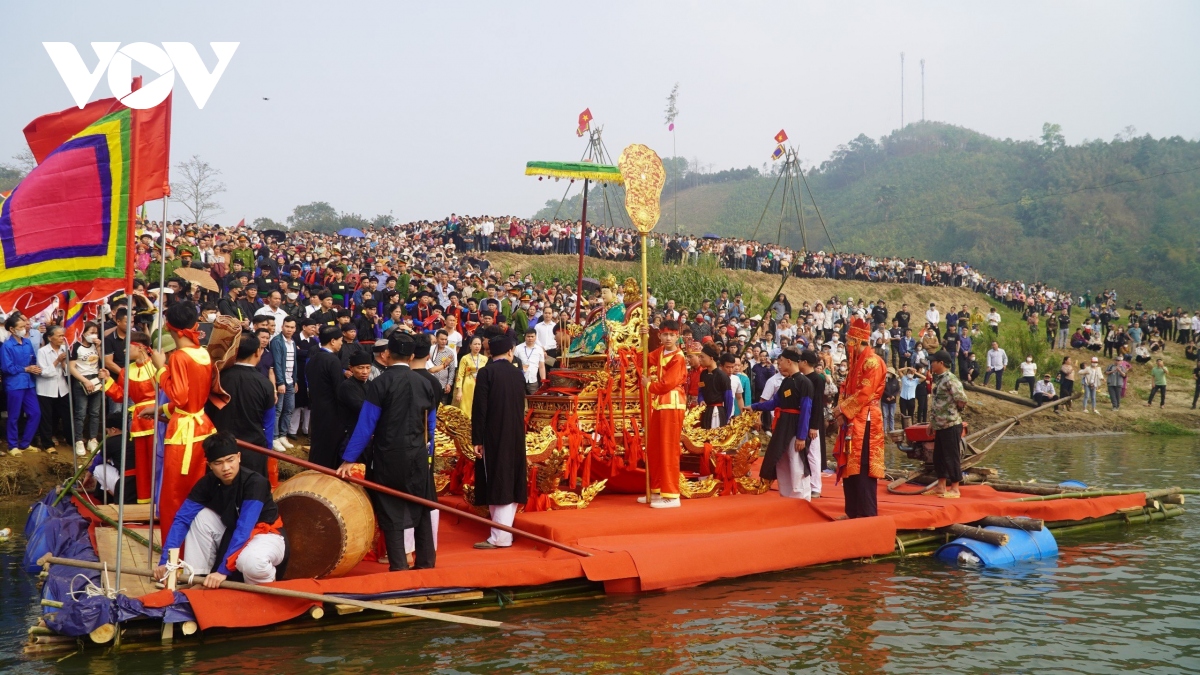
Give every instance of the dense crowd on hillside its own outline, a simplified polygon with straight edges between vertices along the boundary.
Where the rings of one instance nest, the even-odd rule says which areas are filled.
[[[247,329],[260,331],[266,353],[280,355],[285,322],[296,320],[287,337],[304,351],[325,325],[345,330],[343,362],[395,330],[440,336],[439,345],[455,355],[443,368],[447,403],[461,395],[460,358],[486,350],[486,344],[473,339],[480,327],[496,325],[519,344],[527,332],[552,359],[559,347],[553,326],[575,322],[575,280],[501,274],[487,259],[492,250],[528,254],[577,254],[581,245],[579,223],[452,215],[445,220],[412,222],[351,237],[306,231],[277,234],[208,225],[167,224],[164,264],[159,222],[141,222],[135,260],[134,330],[157,328],[155,305],[193,301],[206,321],[220,314],[237,317]],[[1001,383],[1005,369],[1017,370],[1034,398],[1048,398],[1055,383],[1062,394],[1080,378],[1086,387],[1111,392],[1115,377],[1091,375],[1091,364],[1069,365],[1037,381],[1037,370],[997,349],[983,350],[997,333],[1002,316],[988,307],[895,307],[880,299],[843,297],[791,299],[782,294],[764,317],[751,309],[740,295],[723,292],[695,307],[683,307],[675,298],[655,298],[651,288],[652,321],[678,320],[686,340],[711,344],[735,358],[725,366],[733,380],[742,380],[739,409],[762,395],[781,352],[789,346],[816,352],[829,379],[828,401],[834,402],[845,359],[843,342],[850,318],[859,316],[872,322],[875,347],[893,367],[885,404],[919,420],[925,416],[930,356],[944,349],[954,358],[953,369],[963,380]],[[1115,291],[1072,293],[1041,284],[991,278],[966,263],[792,249],[753,241],[656,233],[651,244],[662,249],[663,263],[687,265],[711,255],[723,267],[805,277],[963,287],[987,294],[1020,313],[1029,330],[1054,348],[1086,348],[1114,359],[1122,393],[1132,365],[1153,361],[1175,341],[1195,360],[1200,316],[1181,307],[1156,311],[1119,303]],[[9,402],[15,390],[36,389],[41,416],[35,445],[50,446],[52,436],[93,441],[98,437],[97,328],[104,333],[104,365],[116,369],[126,324],[89,328],[74,345],[65,344],[57,328],[62,312],[48,311],[33,317],[7,317],[0,354]],[[630,229],[588,226],[586,254],[609,260],[636,260],[639,239]],[[278,385],[291,377],[274,365],[259,369],[301,409],[306,398],[301,381]],[[295,434],[304,415],[281,414],[282,435]],[[600,301],[593,289],[581,302],[584,322]],[[211,281],[204,285],[183,279],[180,268],[192,268]],[[19,349],[34,352],[39,372],[25,369]],[[22,330],[13,319],[25,319],[25,340],[9,341],[10,332]],[[9,423],[9,447],[19,447],[15,424]],[[168,291],[157,293],[159,276],[166,278]],[[1166,376],[1154,369],[1155,392]],[[546,375],[536,368],[530,384]]]

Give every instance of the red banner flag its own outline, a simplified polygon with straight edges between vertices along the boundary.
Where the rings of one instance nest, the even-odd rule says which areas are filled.
[[[578,121],[577,136],[581,136],[590,129],[590,122],[593,118],[589,108],[585,108],[585,110],[579,114]]]
[[[784,143],[788,138],[784,130],[781,129],[775,136],[774,139],[778,144]]]
[[[168,96],[162,103],[151,109],[133,111],[133,123],[138,146],[134,151],[136,175],[131,186],[133,203],[136,205],[164,197],[167,193],[163,186],[169,183],[171,108],[173,94]],[[105,115],[127,108],[113,97],[90,102],[82,109],[75,107],[38,117],[24,128],[25,137],[36,162],[40,165],[46,157],[64,143]],[[140,85],[139,78],[135,78],[135,91]]]

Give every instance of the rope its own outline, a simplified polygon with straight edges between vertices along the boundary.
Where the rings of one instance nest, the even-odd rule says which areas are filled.
[[[115,601],[119,592],[123,593],[125,589],[118,590],[111,587],[108,581],[108,575],[107,564],[105,564],[105,568],[102,573],[104,587],[97,586],[91,582],[89,577],[81,573],[74,576],[68,586],[70,590],[67,594],[74,600],[79,600],[78,595],[82,594],[89,598],[98,596],[102,596]],[[83,587],[77,590],[74,589],[75,581],[81,578],[86,582]]]
[[[182,559],[180,559],[177,563],[173,564],[169,563],[165,566],[168,575],[174,574],[179,570],[184,570],[187,575],[187,585],[192,585],[196,573],[192,566]]]

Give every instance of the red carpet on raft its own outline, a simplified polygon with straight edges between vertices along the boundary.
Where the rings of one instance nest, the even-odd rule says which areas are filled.
[[[436,569],[387,573],[385,565],[365,561],[343,578],[278,582],[276,586],[327,594],[373,594],[421,588],[483,588],[529,586],[580,578],[603,582],[608,593],[674,590],[716,580],[891,553],[898,530],[929,528],[974,521],[986,515],[1025,516],[1060,522],[1102,516],[1145,503],[1143,494],[1021,503],[1014,500],[1026,495],[999,492],[987,486],[963,487],[963,499],[890,495],[880,481],[878,518],[834,520],[844,514],[843,490],[826,477],[822,498],[810,502],[781,498],[777,492],[688,500],[679,509],[655,510],[635,503],[635,495],[599,495],[586,510],[519,513],[515,527],[595,552],[589,559],[537,546],[517,536],[514,546],[504,550],[475,550],[471,545],[487,537],[486,528],[442,512]],[[315,603],[230,590],[185,590],[201,628],[261,626],[281,622],[302,614]],[[442,502],[462,506],[461,500],[451,497]]]

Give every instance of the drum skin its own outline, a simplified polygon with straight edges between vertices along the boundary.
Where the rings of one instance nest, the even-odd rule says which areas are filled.
[[[372,547],[377,523],[368,496],[362,487],[312,470],[300,473],[279,485],[272,493],[287,533],[289,556],[285,579],[340,577],[353,569]]]

